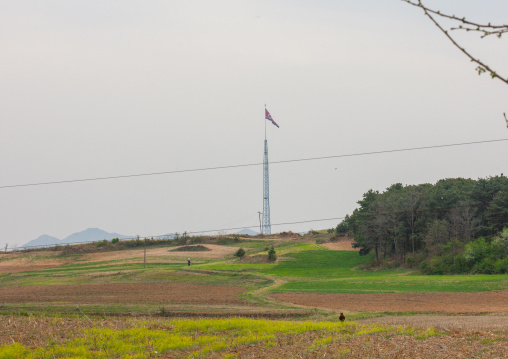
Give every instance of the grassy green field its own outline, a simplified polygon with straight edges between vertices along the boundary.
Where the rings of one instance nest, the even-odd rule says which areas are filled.
[[[231,273],[198,269],[194,267],[188,268],[186,264],[180,263],[148,263],[145,269],[142,263],[122,263],[102,266],[97,263],[90,263],[90,265],[81,264],[36,271],[0,274],[0,288],[11,286],[52,285],[99,284],[111,283],[124,284],[130,284],[141,283],[146,284],[183,283],[189,283],[211,285],[229,285],[236,286],[240,285],[247,288],[256,288],[272,282],[268,279],[247,273],[237,272]]]
[[[302,251],[302,246],[295,246],[295,252],[291,251],[291,247],[284,248],[287,252],[277,264],[245,264],[236,262],[216,264],[212,263],[201,266],[206,268],[231,272],[245,271],[267,275],[284,279],[286,283],[272,290],[272,292],[303,292],[326,293],[371,293],[394,292],[470,292],[500,290],[508,289],[508,275],[445,275],[437,276],[421,275],[406,269],[398,269],[370,271],[360,269],[362,265],[369,262],[369,256],[359,256],[357,252],[337,251],[322,249],[317,249],[314,245]]]
[[[201,259],[194,265],[188,268],[185,261],[170,263],[147,262],[145,269],[142,263],[126,263],[122,261],[111,261],[84,263],[76,262],[58,267],[42,270],[0,275],[0,287],[15,285],[40,285],[118,283],[164,283],[187,282],[214,285],[242,285],[252,289],[272,283],[268,278],[279,278],[286,282],[270,291],[275,292],[355,293],[410,292],[467,292],[501,290],[508,289],[508,275],[446,275],[436,276],[422,275],[407,269],[394,269],[371,271],[360,269],[370,260],[369,256],[359,256],[357,252],[329,250],[312,243],[284,241],[275,244],[279,260],[275,263],[247,263],[232,256],[217,260]],[[251,255],[266,255],[268,249],[274,243],[256,240],[239,243]],[[203,274],[196,277],[196,273]]]

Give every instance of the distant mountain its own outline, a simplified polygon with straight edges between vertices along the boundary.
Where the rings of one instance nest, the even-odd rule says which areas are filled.
[[[175,233],[167,233],[167,234],[159,236],[156,238],[163,239],[172,239],[176,237]]]
[[[235,233],[237,234],[250,235],[254,236],[258,235],[258,232],[256,232],[252,230],[245,228],[237,232]]]
[[[34,246],[46,246],[44,245],[50,246],[58,244],[62,243],[61,242],[61,240],[55,237],[44,234],[40,236],[35,239],[28,242],[21,246],[21,247]]]
[[[103,239],[110,240],[114,238],[123,238],[128,237],[117,233],[110,233],[97,228],[88,228],[86,230],[72,234],[62,240],[60,244],[68,244],[88,242],[93,242],[103,240]]]

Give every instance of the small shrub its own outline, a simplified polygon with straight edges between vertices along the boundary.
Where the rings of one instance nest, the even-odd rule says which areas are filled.
[[[493,261],[489,258],[486,258],[472,268],[474,273],[487,274],[493,274],[495,271],[495,266]]]
[[[276,252],[273,246],[272,246],[268,252],[268,259],[271,263],[272,262],[276,261],[277,257]]]
[[[429,263],[427,269],[427,274],[443,275],[446,271],[446,267],[443,258],[438,257],[436,258],[432,258]]]
[[[108,242],[105,238],[104,240],[97,242],[96,241],[96,246],[98,247],[102,247],[106,245]]]
[[[499,260],[494,263],[495,272],[501,274],[503,274],[508,273],[508,257],[505,258],[501,260]]]
[[[234,256],[238,257],[239,258],[243,258],[245,255],[245,250],[243,248],[240,248],[235,252]]]
[[[420,271],[425,274],[431,274],[428,271],[429,267],[427,261],[426,262],[425,260],[421,262],[420,267]]]
[[[460,255],[455,256],[454,261],[450,268],[450,272],[453,273],[469,273],[471,269],[470,265],[468,265],[468,262],[462,254],[458,254]]]
[[[112,244],[115,244],[119,242],[119,238],[113,238],[111,241]]]
[[[241,242],[240,238],[237,236],[233,237],[224,237],[220,238],[217,240],[217,244],[222,245],[227,245],[239,243]]]

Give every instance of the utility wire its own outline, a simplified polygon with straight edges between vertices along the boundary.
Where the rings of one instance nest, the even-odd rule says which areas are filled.
[[[289,225],[294,224],[299,224],[315,222],[319,222],[335,220],[341,220],[346,217],[334,217],[336,218],[317,219],[311,220],[307,220],[292,222],[286,222],[282,223],[270,224],[273,226]],[[252,226],[247,226],[232,228],[227,228],[208,230],[200,231],[186,232],[188,235],[193,234],[207,233],[214,232],[218,232],[251,228],[258,228],[260,224]],[[152,238],[157,239],[161,239],[167,236],[167,234],[162,235],[150,236],[138,237],[141,239],[148,239]],[[138,238],[137,235],[133,237],[125,237],[119,239],[121,240],[134,240]],[[28,249],[32,248],[31,246],[27,247],[19,246],[18,249]],[[90,242],[81,242],[79,243],[68,243],[69,245],[89,243]],[[40,246],[46,248],[53,247],[51,246]],[[38,246],[33,246],[33,248],[37,248]]]
[[[301,224],[305,223],[318,222],[336,220],[340,220],[346,218],[344,217],[336,217],[334,218],[318,219],[293,222],[278,223],[274,224],[272,222],[271,226],[279,226],[284,225]],[[243,229],[248,228],[259,228],[259,224],[255,225],[232,228],[217,229],[200,231],[187,232],[187,234],[192,234],[205,233],[216,232],[227,231]],[[166,235],[160,235],[158,236],[153,236],[154,238],[158,237],[162,237]]]
[[[57,181],[8,185],[0,186],[0,189],[35,186],[59,184],[106,180],[139,177],[150,176],[174,174],[181,173],[196,172],[227,169],[233,168],[250,167],[263,165],[263,163],[259,162],[257,163],[241,164],[200,168],[168,171],[148,173],[100,177]],[[347,154],[334,155],[318,157],[304,158],[285,160],[273,161],[269,164],[276,164],[300,162],[349,157],[353,157],[400,152],[423,150],[441,148],[491,143],[508,141],[508,139],[497,139],[495,140],[489,140],[440,145],[418,147],[386,150],[366,152]]]
[[[293,222],[286,222],[271,224],[272,226],[276,226],[298,224],[317,222],[329,221],[334,220],[342,220],[347,217],[334,217],[332,218],[317,219],[309,220],[305,220]],[[224,228],[198,231],[186,232],[188,234],[196,234],[226,231],[255,228],[259,228],[259,223],[258,225],[229,228]],[[464,207],[465,208],[475,207],[479,207],[479,205],[470,204],[464,203],[466,204],[457,204],[446,206],[437,206],[439,210]],[[392,212],[382,212],[378,213],[363,213],[362,216],[369,217],[376,217],[384,215],[392,214]],[[167,234],[160,235],[139,237],[139,239],[145,239],[156,238],[161,239],[167,236]],[[119,239],[121,240],[134,240],[138,237],[136,236],[132,237],[125,237]],[[70,245],[75,244],[83,244],[89,242],[82,242],[78,243],[69,243]],[[33,248],[31,247],[17,247],[20,248]],[[47,248],[52,246],[41,246]],[[34,248],[39,247],[39,246],[34,246]]]
[[[457,203],[445,206],[441,206],[438,202],[433,204],[436,210],[447,210],[457,208],[478,208],[481,206],[477,204],[467,203]],[[328,221],[335,220],[343,220],[347,217],[334,217],[332,218],[326,218],[320,219],[306,220],[294,222],[287,222],[271,224],[273,226],[289,225]],[[259,224],[251,226],[246,226],[230,228],[226,228],[198,231],[187,232],[187,234],[194,234],[226,231],[255,228],[259,228]],[[405,211],[398,210],[400,211],[388,212],[372,212],[370,211],[359,214],[364,217],[379,217],[384,215],[399,214]],[[167,235],[158,235],[156,236],[146,236],[142,238],[159,238]],[[135,237],[127,237],[121,239],[135,239]]]

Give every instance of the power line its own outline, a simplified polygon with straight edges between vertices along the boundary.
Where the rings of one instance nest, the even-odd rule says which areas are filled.
[[[319,222],[335,220],[342,220],[347,217],[334,217],[332,218],[326,218],[320,219],[306,220],[294,222],[286,222],[271,224],[273,226],[289,225],[315,222]],[[437,210],[447,210],[457,208],[478,208],[481,206],[477,204],[467,203],[459,204],[461,203],[451,204],[452,205],[443,206],[436,204],[435,206]],[[256,225],[231,228],[215,229],[211,230],[199,231],[187,232],[187,234],[191,234],[206,233],[215,232],[236,230],[248,228],[258,228],[259,224]],[[394,213],[399,214],[405,212],[400,210],[393,212],[366,213],[363,214],[363,216],[370,217],[379,217],[383,215],[388,215]],[[165,235],[160,235],[158,236],[146,236],[149,237],[162,237]]]
[[[272,226],[276,226],[287,225],[308,223],[315,222],[319,222],[335,220],[341,220],[346,217],[335,217],[333,218],[315,219],[311,220],[307,220],[292,222],[287,222],[272,224]],[[259,226],[258,224],[253,226],[247,226],[231,228],[225,228],[208,230],[198,231],[186,232],[188,235],[193,234],[197,234],[214,232],[218,232],[236,230],[244,229],[249,228],[258,228]],[[155,236],[149,236],[139,237],[137,236],[120,238],[120,240],[129,240],[142,239],[155,238],[162,239],[162,237],[166,237],[168,235],[157,235]],[[34,246],[24,247],[20,246],[19,249],[23,248],[26,249],[39,247],[40,246]],[[79,243],[68,243],[69,245],[91,243],[89,242],[81,242]],[[42,246],[41,247],[49,248],[53,246]]]
[[[346,217],[336,217],[334,218],[318,219],[293,222],[288,222],[272,224],[270,225],[275,226],[288,225],[299,224],[315,222],[320,222],[327,221],[344,219]],[[259,224],[255,225],[232,228],[217,229],[211,230],[199,231],[187,232],[187,234],[191,234],[206,233],[214,232],[227,231],[243,229],[248,228],[258,228]],[[152,236],[155,237],[161,237],[165,235],[161,235],[159,236]]]
[[[241,164],[200,168],[168,171],[137,174],[110,176],[68,180],[62,180],[46,182],[8,185],[0,186],[0,189],[35,186],[59,184],[106,180],[150,176],[176,174],[180,173],[197,172],[247,167],[259,166],[263,165],[262,161],[257,163]],[[494,140],[489,140],[440,145],[418,147],[386,150],[334,155],[317,157],[293,159],[276,161],[271,161],[271,165],[277,164],[299,162],[320,160],[337,158],[354,157],[401,152],[423,150],[441,148],[463,146],[508,141],[508,139],[498,139]]]

